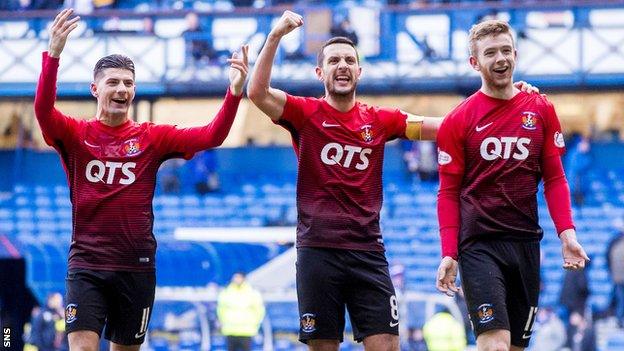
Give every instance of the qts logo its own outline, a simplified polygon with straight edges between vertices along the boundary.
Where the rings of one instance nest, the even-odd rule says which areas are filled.
[[[321,159],[324,164],[331,165],[340,165],[348,169],[354,162],[354,158],[356,158],[355,165],[354,167],[358,170],[365,170],[369,165],[369,161],[368,156],[372,153],[372,149],[348,145],[343,146],[337,143],[329,143],[324,146],[321,152]]]
[[[123,185],[128,185],[134,183],[136,177],[133,171],[136,166],[136,162],[113,162],[107,161],[105,163],[99,160],[92,160],[87,165],[85,174],[88,181],[95,183],[101,182],[107,184],[112,184],[116,182]],[[121,171],[121,175],[119,176],[119,170]]]
[[[488,137],[483,140],[480,147],[480,154],[482,158],[488,161],[499,159],[507,159],[512,158],[518,160],[525,160],[529,155],[529,151],[527,147],[530,144],[531,140],[527,138],[507,137],[495,138],[497,137]]]

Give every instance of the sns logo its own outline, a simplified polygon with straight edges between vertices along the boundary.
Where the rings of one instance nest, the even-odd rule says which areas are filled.
[[[528,138],[506,137],[497,138],[493,137],[489,137],[484,139],[480,147],[480,153],[483,159],[490,161],[498,158],[507,159],[511,157],[517,160],[525,160],[529,155],[529,151],[526,146],[530,144],[531,140]]]
[[[132,171],[136,166],[136,162],[128,162],[124,163],[118,162],[111,162],[107,161],[106,163],[98,160],[91,160],[86,167],[86,178],[91,182],[96,183],[100,182],[112,185],[115,180],[118,170],[121,170],[122,176],[118,178],[118,183],[124,185],[132,184],[136,179],[135,175]]]
[[[367,156],[371,154],[372,149],[348,145],[343,146],[337,143],[330,143],[325,145],[321,152],[321,158],[322,162],[328,165],[341,165],[346,168],[350,167],[353,161],[354,156],[357,154],[359,159],[355,165],[355,168],[359,170],[365,170],[369,165],[369,161]]]

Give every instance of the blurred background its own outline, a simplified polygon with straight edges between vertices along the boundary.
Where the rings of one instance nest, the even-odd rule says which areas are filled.
[[[47,49],[47,29],[60,8],[73,7],[83,19],[71,36],[61,59],[57,108],[78,118],[93,118],[96,105],[88,90],[95,61],[106,54],[120,53],[131,57],[136,63],[137,93],[131,115],[134,120],[193,126],[209,122],[219,109],[227,86],[227,56],[249,42],[252,65],[271,27],[286,8],[304,15],[305,26],[283,38],[273,71],[273,85],[292,94],[320,96],[324,89],[314,76],[316,52],[325,40],[335,35],[349,36],[357,43],[363,70],[358,96],[361,101],[430,116],[443,116],[481,84],[468,64],[467,30],[482,19],[498,18],[509,21],[516,31],[518,62],[515,78],[537,86],[554,102],[568,140],[564,164],[572,192],[574,217],[579,239],[592,259],[590,267],[581,273],[564,273],[558,240],[540,191],[540,220],[545,232],[542,248],[542,290],[531,350],[624,350],[624,158],[623,129],[624,111],[624,1],[501,1],[227,0],[1,0],[0,5],[0,321],[5,337],[9,328],[10,348],[33,350],[66,350],[62,321],[64,282],[72,225],[68,186],[58,155],[44,143],[33,113],[33,99],[43,51]],[[157,294],[144,350],[226,350],[217,309],[218,296],[235,272],[245,272],[247,282],[262,294],[266,311],[258,334],[253,337],[252,350],[306,350],[297,340],[299,324],[294,287],[294,259],[296,160],[287,131],[276,126],[247,100],[243,100],[230,135],[222,148],[198,154],[191,161],[171,160],[161,166],[154,204],[154,232],[159,244],[157,255]],[[432,142],[394,141],[386,147],[382,225],[390,268],[400,300],[402,350],[435,350],[435,340],[452,340],[448,351],[476,348],[461,296],[451,299],[435,292],[435,276],[440,254],[436,212],[437,180],[436,145]],[[340,350],[363,350],[352,342],[350,325]]]

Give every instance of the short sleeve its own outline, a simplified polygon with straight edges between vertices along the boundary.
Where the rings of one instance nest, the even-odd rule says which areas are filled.
[[[437,137],[438,151],[438,159],[439,169],[441,173],[463,174],[465,166],[464,146],[465,142],[465,137],[464,118],[462,114],[458,113],[456,109],[448,115],[443,121],[438,131]]]
[[[395,138],[405,138],[406,125],[407,117],[408,117],[406,113],[398,109],[394,109],[380,108],[379,112],[379,116],[380,120],[384,127],[387,133],[387,141]]]
[[[296,130],[301,129],[309,117],[309,113],[312,109],[310,108],[314,103],[312,98],[300,97],[287,94],[287,99],[282,116],[275,123],[283,126],[288,129],[292,126]]]
[[[565,143],[563,134],[561,130],[561,125],[553,105],[549,101],[545,100],[545,105],[543,109],[544,133],[544,144],[542,152],[542,157],[558,156],[565,153]]]

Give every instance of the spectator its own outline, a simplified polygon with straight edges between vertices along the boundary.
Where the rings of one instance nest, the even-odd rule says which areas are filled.
[[[6,11],[7,10],[15,11],[15,10],[19,11],[38,10],[55,9],[59,8],[63,4],[63,0],[5,0],[0,2],[0,10]]]
[[[566,271],[564,276],[559,303],[566,309],[565,318],[567,321],[567,338],[566,347],[572,347],[574,336],[585,329],[585,313],[586,303],[590,293],[588,284],[587,269],[590,265],[591,261],[586,264],[586,269],[581,271]]]
[[[93,5],[95,10],[110,9],[114,8],[115,6],[116,0],[93,0]]]
[[[176,159],[169,159],[162,164],[159,170],[159,174],[161,179],[162,189],[164,193],[180,193],[180,167],[183,161]]]
[[[257,335],[259,327],[265,315],[265,308],[260,293],[250,286],[245,280],[245,275],[241,272],[237,272],[232,276],[231,283],[218,295],[217,309],[217,313],[221,327],[222,334],[227,337],[227,343],[228,351],[247,351],[251,350],[251,345],[252,337]]]
[[[345,37],[349,39],[357,46],[359,39],[357,34],[353,28],[351,24],[349,19],[345,17],[345,18],[338,22],[334,24],[330,30],[331,37]]]
[[[199,18],[197,14],[193,12],[189,12],[185,17],[187,28],[184,32],[183,36],[186,42],[186,48],[187,54],[192,58],[194,65],[205,60],[209,61],[215,59],[217,55],[206,34],[201,27]]]
[[[210,192],[218,191],[220,187],[219,177],[217,171],[217,160],[216,153],[212,150],[208,150],[196,155],[198,156],[191,163],[195,189],[198,194],[204,195]]]
[[[62,297],[60,293],[56,292],[48,295],[45,306],[40,309],[39,312],[34,314],[31,323],[30,337],[28,343],[36,347],[38,351],[56,351],[61,349],[66,342],[62,339],[66,339],[64,332],[64,311]]]
[[[93,12],[94,6],[93,1],[91,0],[65,0],[63,7],[66,8],[73,8],[76,13],[79,14],[83,15],[87,15]]]
[[[570,325],[568,329],[568,342],[567,346],[573,351],[596,351],[596,346],[595,333],[591,320],[578,313],[573,313],[570,317]]]
[[[427,345],[424,336],[422,328],[410,328],[408,331],[408,335],[407,342],[405,346],[401,348],[402,350],[413,351],[428,351]]]
[[[233,0],[231,1],[233,6],[238,8],[241,7],[250,7],[253,5],[254,1],[252,0]]]
[[[438,176],[437,165],[437,152],[435,143],[431,141],[422,141],[418,143],[410,141],[404,141],[404,151],[403,158],[406,163],[406,167],[411,174],[418,174],[419,179],[424,181],[437,180]]]
[[[454,318],[446,309],[437,313],[428,320],[423,327],[424,337],[429,351],[463,351],[466,347],[466,337],[463,324],[456,320]]]
[[[580,206],[584,204],[586,182],[584,181],[583,176],[591,165],[591,158],[590,149],[591,147],[589,138],[585,136],[581,136],[579,141],[573,146],[569,152],[567,167],[567,173],[569,180],[570,192],[575,205]]]
[[[559,301],[562,306],[566,308],[567,312],[566,315],[570,315],[573,313],[584,314],[587,300],[590,292],[589,290],[587,274],[587,270],[581,271],[566,271],[564,277]],[[585,266],[589,268],[589,263]]]
[[[15,8],[19,11],[23,11],[32,10],[34,7],[32,0],[18,0],[17,3],[17,8]]]
[[[607,267],[614,286],[615,306],[615,314],[619,327],[624,327],[624,229],[621,227],[619,232],[610,242],[607,249]]]
[[[144,17],[142,21],[143,23],[143,28],[141,32],[141,34],[148,35],[155,35],[154,28],[154,20],[150,17]]]
[[[554,312],[551,308],[546,307],[537,311],[537,315],[533,332],[532,343],[528,350],[543,351],[560,351],[566,340],[566,331],[563,323]]]

